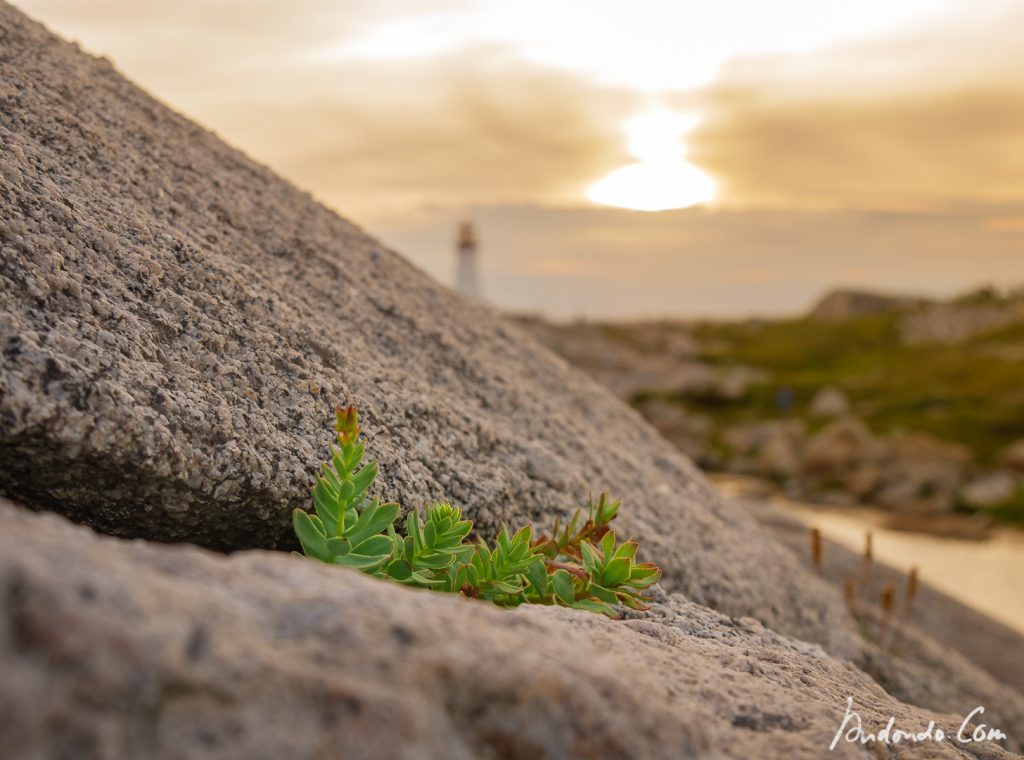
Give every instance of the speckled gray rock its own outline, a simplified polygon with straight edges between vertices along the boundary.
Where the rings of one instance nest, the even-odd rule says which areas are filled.
[[[228,549],[290,545],[289,510],[308,501],[308,485],[331,440],[331,411],[337,403],[356,403],[363,412],[371,454],[382,462],[382,495],[412,506],[443,497],[462,503],[484,533],[504,520],[548,522],[604,488],[627,499],[621,523],[666,570],[666,585],[696,600],[847,652],[856,649],[841,600],[806,573],[744,514],[723,504],[690,463],[617,399],[484,309],[462,300],[346,221],[127,82],[106,61],[92,59],[0,2],[0,490],[34,508],[52,509],[108,533]]]
[[[734,619],[671,595],[634,619],[617,621],[569,610],[534,607],[505,611],[475,600],[414,590],[279,553],[245,552],[226,557],[191,547],[174,547],[100,537],[55,515],[34,514],[0,503],[0,756],[102,758],[453,758],[824,758],[851,694],[867,728],[877,730],[893,715],[898,727],[920,729],[933,720],[953,731],[963,717],[931,714],[895,701],[856,668],[828,657],[821,648],[772,633],[750,618]],[[900,757],[1010,757],[993,743],[959,746],[949,742],[900,749]],[[843,741],[833,755],[863,759],[865,750]]]

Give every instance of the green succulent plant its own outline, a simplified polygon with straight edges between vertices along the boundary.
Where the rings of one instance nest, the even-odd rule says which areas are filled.
[[[378,474],[375,461],[363,466],[364,444],[359,438],[358,416],[355,408],[337,409],[336,427],[338,447],[331,450],[331,461],[324,464],[312,492],[315,515],[296,509],[293,514],[293,526],[306,555],[329,563],[353,567],[369,572],[375,572],[390,558],[393,546],[389,536],[381,534],[392,526],[399,513],[399,505],[395,503],[382,504],[366,495]]]
[[[637,562],[638,543],[631,541],[619,543],[609,525],[617,515],[621,501],[609,501],[605,493],[590,503],[585,521],[580,509],[564,527],[557,520],[551,535],[534,537],[532,526],[525,526],[512,533],[504,525],[490,545],[482,539],[466,542],[473,526],[457,506],[440,502],[426,508],[422,518],[414,509],[406,516],[403,536],[394,527],[401,508],[395,503],[382,503],[368,495],[378,472],[376,462],[363,463],[364,449],[355,407],[337,408],[336,421],[337,444],[312,489],[314,514],[297,508],[293,513],[293,525],[305,555],[323,562],[357,568],[372,575],[413,586],[460,594],[511,607],[524,603],[555,604],[618,617],[614,605],[622,604],[635,609],[646,609],[644,592],[660,579],[661,571],[655,564]]]

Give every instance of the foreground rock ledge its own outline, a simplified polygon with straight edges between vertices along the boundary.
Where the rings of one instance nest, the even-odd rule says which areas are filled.
[[[829,657],[820,648],[773,633],[751,619],[734,619],[671,595],[640,619],[617,621],[561,609],[536,607],[505,611],[471,600],[412,590],[279,553],[245,552],[228,558],[191,547],[174,547],[100,537],[55,515],[40,515],[0,503],[0,757],[295,758],[549,758],[823,757],[852,693],[868,726],[882,726],[890,715],[905,727],[925,726],[932,717],[953,726],[960,718],[933,715],[896,701],[857,669]],[[911,749],[913,757],[1011,757],[994,745],[927,745]],[[861,749],[841,743],[836,757],[866,757]]]

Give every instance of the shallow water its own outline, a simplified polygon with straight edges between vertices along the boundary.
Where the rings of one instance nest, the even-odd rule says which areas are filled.
[[[927,534],[892,530],[881,526],[887,514],[867,508],[843,509],[805,504],[778,498],[774,501],[810,527],[818,527],[825,537],[858,553],[863,552],[866,530],[873,531],[874,558],[895,568],[904,570],[917,565],[924,581],[943,592],[1024,634],[1024,531],[1006,527],[997,528],[989,539],[979,540],[939,537]]]

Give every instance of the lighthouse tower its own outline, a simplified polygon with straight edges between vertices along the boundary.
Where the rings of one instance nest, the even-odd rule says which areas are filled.
[[[456,241],[457,257],[456,288],[464,296],[479,301],[480,293],[476,261],[477,251],[477,241],[473,227],[470,222],[464,222],[459,225]]]

